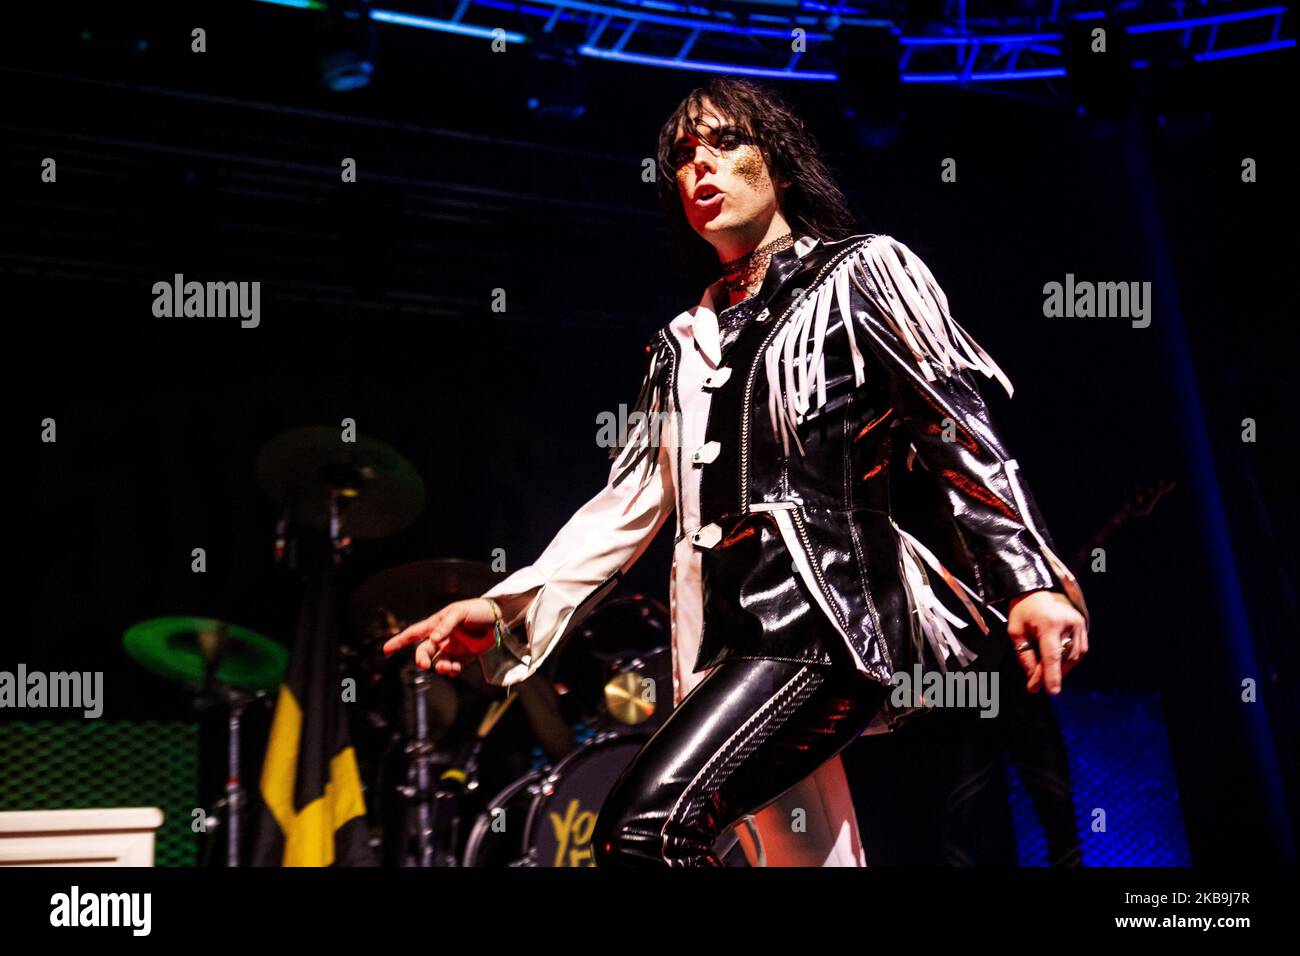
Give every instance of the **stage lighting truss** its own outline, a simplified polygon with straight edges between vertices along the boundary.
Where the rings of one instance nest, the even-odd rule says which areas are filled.
[[[1016,81],[1053,87],[1052,80],[1067,76],[1064,31],[1074,28],[1120,30],[1134,70],[1263,54],[1295,46],[1285,22],[1286,6],[1221,2],[1136,2],[1123,5],[1123,21],[1090,2],[936,2],[922,6],[943,15],[918,23],[915,6],[897,0],[838,2],[831,0],[754,0],[745,4],[714,0],[707,5],[669,0],[621,0],[604,3],[581,0],[432,0],[392,0],[392,6],[370,6],[370,17],[381,24],[445,32],[480,40],[496,38],[510,44],[527,44],[543,33],[585,57],[661,68],[795,80],[834,82],[836,33],[847,28],[886,29],[896,37],[899,78],[906,83],[978,86]],[[329,7],[325,0],[259,0],[264,3],[318,10]]]

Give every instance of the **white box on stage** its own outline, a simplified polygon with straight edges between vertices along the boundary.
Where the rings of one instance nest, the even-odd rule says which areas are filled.
[[[163,812],[155,807],[119,808],[0,812],[0,866],[154,866],[155,831],[163,823]]]

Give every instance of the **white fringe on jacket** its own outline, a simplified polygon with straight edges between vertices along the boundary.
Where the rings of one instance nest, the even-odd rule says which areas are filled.
[[[669,359],[666,346],[656,341],[649,347],[646,368],[638,395],[628,412],[629,432],[624,443],[615,445],[609,451],[609,458],[615,462],[610,480],[611,486],[616,487],[634,473],[641,472],[633,496],[645,489],[656,472],[660,445],[665,442],[665,431],[669,426],[665,419],[671,414],[680,415],[676,409],[671,409],[668,394]]]
[[[789,456],[791,436],[801,456],[804,451],[795,428],[810,409],[826,402],[824,347],[832,304],[838,308],[854,373],[855,388],[865,382],[865,360],[856,335],[849,281],[853,281],[860,291],[877,306],[885,322],[911,353],[926,381],[935,382],[939,374],[950,376],[962,369],[973,369],[999,381],[1009,396],[1014,392],[1010,381],[994,361],[953,319],[946,296],[925,263],[904,244],[885,234],[866,239],[799,303],[788,321],[775,335],[765,355],[771,426],[782,444],[783,453]],[[898,539],[900,573],[916,625],[914,632],[919,656],[921,639],[929,643],[942,670],[952,655],[962,667],[974,660],[974,655],[957,637],[953,629],[968,625],[943,605],[925,569],[928,564],[962,602],[981,631],[989,631],[975,603],[980,596],[943,566],[929,549],[891,520]],[[988,610],[1002,620],[1006,619],[994,608]]]
[[[946,659],[950,654],[955,656],[960,666],[966,666],[976,657],[954,634],[952,627],[965,628],[968,624],[944,606],[931,584],[922,562],[928,563],[948,584],[961,600],[982,632],[988,633],[987,627],[973,602],[962,593],[963,589],[978,597],[971,589],[949,572],[921,542],[898,526],[891,517],[890,521],[898,538],[900,569],[909,604],[909,613],[917,618],[914,632],[918,661],[920,657],[922,636],[930,644],[941,670],[947,671]]]
[[[901,242],[886,235],[876,235],[860,244],[799,304],[788,322],[776,333],[764,357],[769,391],[769,414],[774,435],[782,442],[783,453],[788,456],[791,436],[802,456],[804,450],[795,430],[805,413],[826,401],[824,345],[832,303],[838,307],[853,365],[855,388],[865,382],[865,361],[856,337],[849,285],[850,279],[878,307],[885,321],[914,357],[927,381],[935,381],[938,374],[951,375],[963,368],[974,369],[1000,382],[1009,396],[1014,392],[1010,381],[993,360],[952,318],[945,294],[924,262]]]

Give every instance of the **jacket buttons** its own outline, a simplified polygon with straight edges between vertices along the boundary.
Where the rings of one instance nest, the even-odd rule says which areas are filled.
[[[706,464],[710,463],[716,459],[720,450],[720,442],[716,440],[708,442],[696,450],[692,457],[692,462],[698,464]]]
[[[721,539],[721,527],[715,523],[711,523],[700,528],[692,534],[692,543],[703,548],[713,548]]]
[[[732,371],[731,367],[721,367],[713,372],[705,378],[703,383],[704,387],[718,387],[725,383],[729,378]]]

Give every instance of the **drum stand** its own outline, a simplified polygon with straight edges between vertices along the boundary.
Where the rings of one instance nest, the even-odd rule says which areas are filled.
[[[250,692],[209,680],[200,694],[200,700],[212,705],[223,703],[227,711],[227,771],[224,797],[216,801],[215,808],[221,813],[215,822],[217,826],[225,825],[226,831],[227,867],[241,866],[241,833],[247,795],[241,777],[241,725],[244,713],[248,706],[264,699],[267,695],[263,692]]]
[[[477,750],[476,746],[462,772],[463,782],[458,786],[433,786],[434,745],[431,738],[428,691],[432,683],[432,674],[412,665],[403,675],[405,691],[414,706],[412,735],[405,748],[407,763],[407,779],[398,789],[406,804],[404,819],[404,851],[401,866],[409,867],[458,866],[459,862],[455,856],[456,837],[460,821],[462,789],[473,788]]]
[[[226,842],[227,846],[227,867],[241,866],[240,851],[241,818],[244,812],[245,794],[240,773],[240,728],[243,714],[248,705],[266,695],[249,693],[230,687],[224,687],[220,693],[228,708],[228,766],[225,803],[227,824]]]

